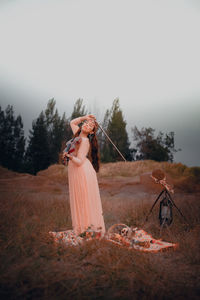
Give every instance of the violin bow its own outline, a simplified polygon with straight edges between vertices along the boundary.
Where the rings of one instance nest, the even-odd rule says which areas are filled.
[[[121,156],[126,163],[126,159],[125,158],[117,147],[112,141],[105,131],[99,123],[98,124],[99,127],[105,135],[114,147]]]

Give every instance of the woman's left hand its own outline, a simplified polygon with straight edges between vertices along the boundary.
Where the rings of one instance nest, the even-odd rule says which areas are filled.
[[[69,154],[65,155],[71,160],[72,160],[73,156]]]
[[[62,157],[63,160],[67,155],[67,153],[65,152],[63,152]]]
[[[93,115],[91,114],[86,116],[86,120],[92,120],[90,119],[95,120],[96,120],[96,117]]]

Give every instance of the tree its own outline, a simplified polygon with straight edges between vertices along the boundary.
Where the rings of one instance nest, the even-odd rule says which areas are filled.
[[[64,112],[62,118],[60,117],[56,108],[56,102],[53,98],[48,101],[47,106],[45,112],[42,111],[36,121],[33,122],[32,127],[32,131],[30,131],[29,145],[27,149],[26,157],[26,161],[27,171],[31,173],[35,174],[39,171],[48,167],[49,165],[54,164],[59,162],[60,154],[62,147],[64,142],[69,139],[70,134],[69,129],[69,122],[66,118]]]
[[[118,98],[113,101],[113,102],[111,110],[106,112],[106,114],[104,119],[105,125],[107,121],[107,133],[123,155],[127,160],[131,160],[131,153],[129,148],[130,144],[128,139],[128,135],[126,129],[126,123],[124,120],[123,116],[122,111],[120,108],[119,100]],[[102,157],[102,161],[107,162],[113,162],[122,158],[119,154],[109,141],[106,139],[103,146],[103,149],[101,157]]]
[[[58,162],[59,158],[59,154],[61,150],[63,141],[65,141],[70,138],[68,137],[70,136],[69,129],[69,122],[66,118],[64,112],[62,118],[59,116],[58,111],[56,108],[56,102],[54,98],[50,99],[47,105],[47,107],[45,111],[45,120],[47,128],[48,137],[49,145],[49,154],[50,164],[53,164]]]
[[[133,138],[137,143],[136,145],[137,151],[135,157],[135,159],[162,161],[168,161],[173,162],[173,156],[175,152],[180,151],[175,149],[174,138],[174,132],[170,132],[164,136],[164,133],[160,131],[156,138],[154,134],[155,133],[155,129],[150,128],[152,127],[147,128],[143,128],[140,130],[135,126],[136,127],[132,128]]]
[[[100,150],[101,155],[101,159],[103,162],[106,153],[107,143],[106,138],[103,132],[101,131],[103,130],[98,130],[97,133],[98,142]],[[102,123],[101,126],[104,130],[105,131],[107,131],[109,121],[110,117],[110,111],[107,109]]]
[[[25,145],[25,140],[24,135],[23,124],[21,116],[19,114],[16,119],[14,123],[14,140],[15,148],[13,154],[13,170],[20,172],[23,172],[24,170],[24,163]]]
[[[75,103],[72,114],[70,119],[72,120],[78,117],[83,116],[87,114],[87,110],[85,109],[85,105],[83,105],[83,99],[81,99],[79,98]]]
[[[49,146],[48,133],[47,126],[44,113],[42,111],[36,121],[33,121],[32,126],[32,130],[30,130],[29,143],[26,153],[26,161],[27,171],[33,174],[35,174],[39,171],[47,168],[50,164],[50,153]]]
[[[23,171],[24,156],[25,146],[25,140],[24,136],[23,123],[20,115],[15,118],[14,113],[13,106],[8,105],[4,113],[0,106],[0,161],[1,165],[15,171],[19,171],[19,172]]]

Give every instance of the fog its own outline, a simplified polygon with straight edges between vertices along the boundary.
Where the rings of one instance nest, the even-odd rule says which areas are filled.
[[[1,38],[0,57],[0,104],[4,109],[8,104],[13,105],[16,114],[21,114],[24,122],[25,133],[27,137],[33,120],[44,110],[49,99],[55,98],[60,115],[65,111],[68,118],[71,114],[75,102],[78,98],[82,98],[87,109],[96,114],[99,121],[103,118],[106,109],[110,109],[114,99],[118,97],[126,121],[130,140],[132,142],[131,127],[153,127],[157,132],[161,130],[165,133],[175,131],[175,146],[183,150],[175,154],[175,161],[184,163],[189,166],[199,166],[200,141],[199,137],[200,121],[199,115],[200,111],[200,44],[199,40],[200,20],[200,7],[198,1],[188,0],[170,0],[166,1],[146,0],[141,1],[129,0],[125,1],[119,0],[102,1],[94,0],[59,0],[40,1],[36,0],[0,1],[0,34]]]

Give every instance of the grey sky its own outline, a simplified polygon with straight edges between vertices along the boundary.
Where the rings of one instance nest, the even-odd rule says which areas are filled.
[[[0,0],[0,102],[3,108],[8,104],[13,104],[15,112],[21,114],[25,124],[26,134],[31,127],[31,123],[46,106],[48,99],[55,97],[60,114],[65,111],[69,117],[76,99],[83,98],[86,105],[101,119],[106,109],[110,108],[114,99],[118,96],[126,122],[131,141],[131,127],[136,125],[140,128],[149,126],[165,132],[174,131],[176,147],[183,150],[175,155],[175,161],[184,163],[190,166],[200,164],[199,154],[200,150],[199,130],[200,126],[200,43],[199,39],[200,25],[200,8],[199,1],[191,0],[57,0]]]

